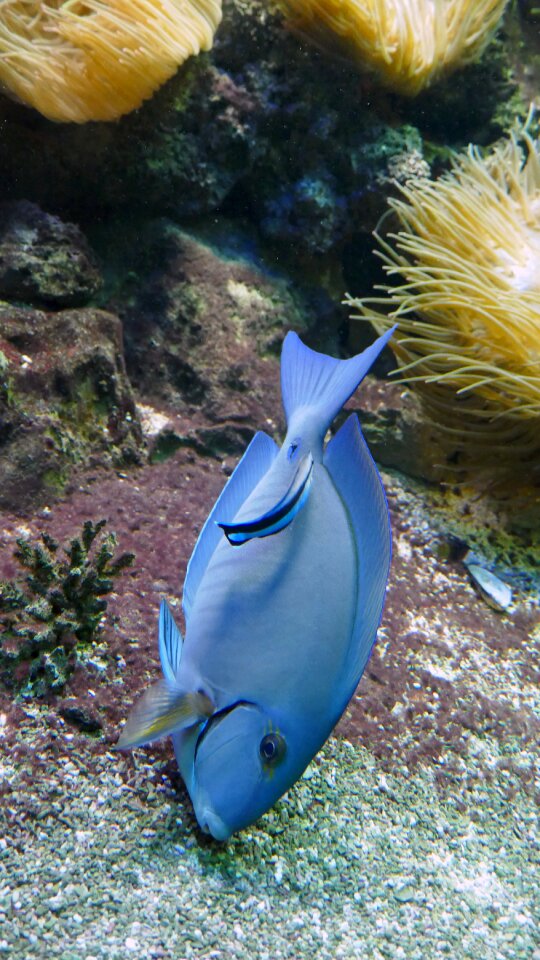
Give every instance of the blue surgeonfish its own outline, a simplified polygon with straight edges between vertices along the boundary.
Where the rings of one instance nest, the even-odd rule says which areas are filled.
[[[177,760],[201,828],[220,841],[257,820],[297,780],[328,737],[353,694],[371,653],[382,611],[391,550],[388,511],[380,477],[362,435],[356,414],[349,417],[325,447],[326,431],[392,335],[391,329],[358,356],[342,361],[311,350],[291,331],[284,340],[281,361],[282,395],[288,429],[281,449],[265,432],[257,432],[206,520],[189,562],[183,592],[184,640],[165,600],[159,614],[159,648],[163,678],[146,691],[129,716],[118,743],[121,748],[133,747],[172,735]]]

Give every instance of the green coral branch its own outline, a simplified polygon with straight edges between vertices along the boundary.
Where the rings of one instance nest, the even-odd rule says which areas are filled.
[[[60,550],[59,544],[47,533],[42,533],[37,544],[19,537],[14,554],[25,576],[16,580],[0,581],[0,675],[6,684],[28,696],[40,695],[63,686],[76,665],[78,648],[91,647],[96,641],[107,607],[106,597],[114,588],[114,580],[134,562],[134,555],[128,552],[116,557],[117,540],[114,533],[102,533],[107,521],[88,521],[84,523],[81,534]]]

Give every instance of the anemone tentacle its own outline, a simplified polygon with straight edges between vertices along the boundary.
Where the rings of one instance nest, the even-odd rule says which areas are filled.
[[[402,228],[384,238],[375,233],[388,282],[377,287],[383,296],[346,300],[354,309],[353,318],[371,321],[380,334],[398,321],[398,330],[390,343],[399,364],[396,373],[418,393],[429,416],[437,425],[449,453],[459,452],[470,476],[485,471],[508,476],[516,469],[516,458],[527,456],[533,477],[540,477],[540,164],[538,147],[525,128],[515,132],[484,158],[474,146],[439,181],[417,180],[399,188],[402,196],[389,202]]]
[[[403,94],[414,96],[440,76],[477,59],[496,30],[508,0],[277,0],[293,30],[331,51],[335,48],[359,64],[374,71],[385,85]]]
[[[85,122],[89,120],[112,120],[136,108],[173,74],[189,56],[211,48],[214,33],[221,19],[221,0],[3,0],[0,4],[0,85],[50,119],[60,121]]]

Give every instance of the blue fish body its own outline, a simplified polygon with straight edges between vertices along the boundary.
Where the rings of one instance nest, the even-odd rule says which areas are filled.
[[[265,433],[257,433],[210,514],[190,560],[184,587],[185,641],[181,637],[166,603],[161,605],[159,638],[164,680],[150,688],[129,719],[118,745],[133,746],[171,733],[178,762],[201,828],[221,840],[255,821],[295,782],[330,734],[357,686],[373,645],[382,610],[390,557],[388,512],[381,481],[353,414],[325,448],[324,437],[331,421],[359,383],[393,331],[389,331],[359,356],[342,362],[306,348],[295,334],[287,334],[282,355],[282,392],[289,429],[281,449]]]

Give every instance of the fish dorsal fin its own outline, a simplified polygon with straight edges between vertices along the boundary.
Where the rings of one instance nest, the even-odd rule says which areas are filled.
[[[238,546],[254,538],[263,538],[274,534],[280,531],[290,524],[295,516],[304,505],[309,495],[312,480],[314,460],[311,454],[307,454],[301,461],[286,492],[272,508],[260,516],[250,520],[233,523],[216,522],[223,531],[231,545]]]
[[[171,610],[166,600],[162,600],[159,613],[158,638],[159,653],[164,679],[170,683],[174,683],[178,675],[183,645],[182,635],[176,624]]]
[[[358,564],[358,586],[357,605],[352,636],[345,664],[344,683],[344,701],[339,711],[340,715],[352,695],[364,670],[375,640],[381,617],[391,555],[391,538],[387,503],[380,477],[363,436],[357,416],[352,414],[330,442],[325,452],[324,463],[347,508],[357,548]]]
[[[203,527],[188,565],[183,592],[183,608],[186,621],[188,620],[195,596],[202,577],[215,550],[223,535],[215,521],[219,517],[234,517],[247,498],[271,466],[278,452],[277,444],[264,432],[260,431],[256,433],[216,502]]]
[[[153,742],[208,719],[215,712],[215,705],[203,691],[186,691],[164,680],[160,680],[147,689],[131,711],[126,724],[117,743],[117,748],[126,749]]]

